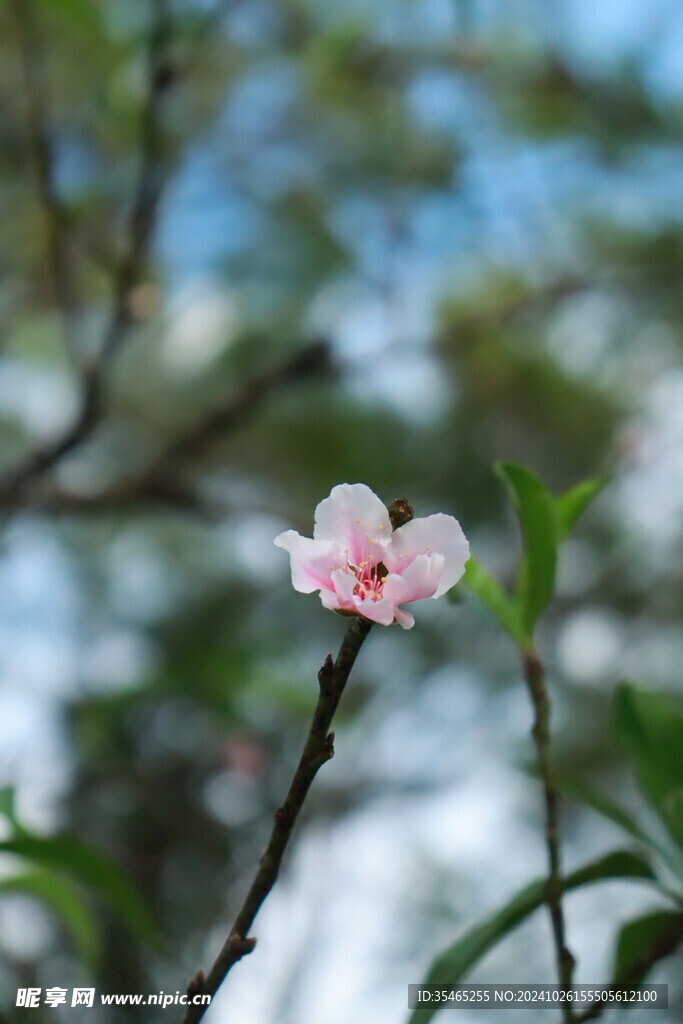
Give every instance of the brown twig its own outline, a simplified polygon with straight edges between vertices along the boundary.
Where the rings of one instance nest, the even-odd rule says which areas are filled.
[[[539,768],[543,786],[545,809],[545,835],[548,863],[548,874],[546,890],[546,903],[550,914],[559,984],[566,990],[571,986],[575,960],[567,945],[565,921],[562,900],[563,885],[559,825],[559,795],[552,758],[550,724],[550,703],[543,665],[536,651],[528,651],[524,657],[524,675],[535,713],[532,735],[536,750]],[[564,1024],[573,1024],[574,1014],[570,1003],[566,1001],[562,1004]]]
[[[150,0],[152,15],[148,41],[146,81],[146,97],[141,114],[141,154],[139,170],[127,223],[126,240],[123,252],[115,268],[111,310],[98,356],[83,369],[79,409],[73,421],[61,436],[30,454],[0,479],[0,502],[14,495],[19,497],[25,486],[58,463],[63,457],[88,438],[100,417],[105,381],[105,369],[125,336],[131,320],[130,293],[142,274],[147,257],[164,179],[163,138],[161,127],[161,105],[172,77],[168,73],[166,53],[171,29],[167,0]],[[26,8],[25,0],[16,0],[16,8]]]
[[[371,621],[361,618],[352,618],[335,662],[329,654],[319,673],[319,696],[305,745],[284,802],[275,815],[271,834],[250,888],[236,917],[227,939],[207,975],[198,971],[188,986],[188,996],[207,995],[213,997],[234,965],[255,948],[256,940],[248,935],[256,915],[276,882],[284,854],[308,791],[320,767],[334,755],[334,733],[329,731],[335,713],[359,651],[372,626]],[[197,1024],[206,1012],[207,1006],[188,1005],[182,1024]]]

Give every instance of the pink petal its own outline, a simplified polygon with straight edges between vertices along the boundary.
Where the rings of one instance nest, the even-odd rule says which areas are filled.
[[[316,540],[334,541],[342,551],[347,551],[350,563],[357,565],[362,561],[378,562],[382,560],[384,550],[391,540],[391,525],[386,507],[373,491],[364,484],[345,484],[334,486],[329,497],[320,502],[316,509],[314,535]]]
[[[353,592],[357,583],[356,577],[349,572],[342,569],[339,569],[332,573],[332,582],[340,607],[349,610],[356,610],[356,605]]]
[[[392,625],[395,615],[394,610],[389,601],[385,597],[378,601],[373,601],[370,599],[360,600],[356,597],[355,602],[357,611],[366,618],[383,625]]]
[[[330,574],[343,563],[343,557],[339,552],[337,546],[332,542],[301,537],[296,531],[290,530],[280,534],[274,541],[275,545],[289,552],[293,587],[299,592],[310,593],[318,589],[333,590],[333,585]]]
[[[415,618],[411,613],[399,608],[394,608],[394,616],[396,620],[401,626],[404,629],[411,629],[415,623]]]
[[[451,588],[462,576],[469,556],[469,545],[457,520],[449,515],[438,513],[427,517],[414,519],[392,533],[391,544],[384,553],[384,562],[391,573],[399,573],[404,576],[407,569],[418,556],[440,554],[445,559],[436,590],[430,596],[439,597]]]
[[[429,555],[419,555],[413,559],[404,571],[400,575],[392,573],[388,576],[384,588],[384,594],[392,604],[396,605],[417,600],[433,597],[439,587],[445,561],[444,556],[439,553]]]

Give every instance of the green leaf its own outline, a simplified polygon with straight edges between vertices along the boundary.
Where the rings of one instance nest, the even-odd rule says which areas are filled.
[[[14,827],[18,827],[15,806],[15,792],[14,787],[10,786],[0,787],[0,814]]]
[[[136,935],[153,945],[159,945],[158,932],[138,893],[116,865],[110,859],[94,849],[66,836],[42,837],[27,833],[23,833],[0,843],[0,850],[23,857],[42,865],[49,865],[94,888],[105,898],[124,924]]]
[[[481,603],[493,614],[501,625],[515,640],[518,644],[523,645],[526,639],[517,606],[505,591],[503,587],[487,569],[471,554],[462,581],[462,585],[478,598]]]
[[[640,985],[658,960],[672,953],[683,941],[683,914],[664,910],[653,912],[627,923],[620,931],[617,940],[614,959],[613,977],[616,981],[634,986]],[[657,957],[652,956],[655,951],[659,953]]]
[[[633,761],[639,785],[646,798],[656,811],[678,845],[683,847],[683,820],[680,797],[683,786],[683,715],[675,703],[665,694],[643,689],[630,682],[623,682],[617,689],[615,712],[615,723],[618,742]]]
[[[573,796],[618,826],[633,838],[658,855],[674,874],[681,875],[681,863],[676,857],[674,849],[664,846],[642,828],[638,822],[626,811],[608,798],[577,780],[562,779],[561,786],[563,793]]]
[[[555,506],[553,497],[537,476],[524,467],[509,463],[498,464],[497,469],[507,487],[516,510],[521,529],[523,550],[517,593],[522,623],[526,633],[530,637],[538,619],[550,600],[554,589],[557,555],[557,528]]]
[[[80,895],[70,883],[51,872],[38,871],[0,879],[0,893],[19,893],[29,895],[47,906],[55,913],[71,940],[83,965],[91,971],[95,970],[99,960],[101,951],[101,938],[92,914]]]
[[[597,792],[583,783],[576,780],[562,780],[561,787],[564,793],[573,796],[602,815],[616,824],[633,838],[652,849],[658,849],[655,842],[628,812],[603,795]]]
[[[570,489],[555,499],[555,509],[558,541],[563,540],[569,533],[577,521],[589,505],[602,490],[607,482],[607,478],[602,477],[585,481]]]
[[[424,979],[424,984],[458,984],[474,964],[532,913],[544,904],[547,879],[537,879],[519,892],[506,904],[482,923],[474,927],[436,958]],[[622,850],[610,853],[565,877],[563,891],[567,892],[598,881],[630,878],[654,880],[654,875],[648,862],[643,858],[629,851]],[[408,1024],[427,1024],[437,1011],[437,1007],[413,1010]]]
[[[497,580],[471,555],[461,584],[474,594],[522,648],[530,645],[535,624],[551,598],[554,588],[558,545],[606,482],[603,478],[583,482],[555,499],[537,476],[525,467],[509,463],[501,463],[496,467],[510,494],[519,520],[522,538],[522,554],[516,598],[512,599]],[[451,600],[458,600],[460,588],[453,588]]]
[[[566,876],[565,883],[565,891],[569,891],[584,885],[603,880],[625,878],[642,878],[652,881],[656,878],[649,861],[644,857],[629,850],[617,850],[603,856]]]

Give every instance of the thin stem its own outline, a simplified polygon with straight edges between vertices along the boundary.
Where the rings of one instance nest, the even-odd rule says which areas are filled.
[[[198,971],[188,986],[188,997],[208,994],[213,997],[234,965],[254,949],[256,942],[248,933],[258,912],[277,880],[281,863],[306,796],[318,770],[334,755],[334,733],[329,731],[335,713],[359,651],[372,626],[371,621],[361,618],[352,618],[348,627],[336,660],[329,654],[319,673],[319,696],[302,753],[283,804],[276,813],[271,834],[251,885],[225,942],[208,974]],[[197,1024],[206,1012],[207,1006],[189,1005],[182,1024]]]
[[[562,899],[563,886],[559,820],[559,796],[553,763],[550,725],[551,709],[544,669],[537,653],[533,650],[524,654],[524,673],[535,714],[532,731],[543,788],[545,808],[545,838],[547,851],[548,871],[546,899],[551,921],[559,985],[566,989],[571,986],[575,960],[567,945],[565,920]],[[570,1002],[563,1002],[563,1024],[573,1024],[574,1015]]]

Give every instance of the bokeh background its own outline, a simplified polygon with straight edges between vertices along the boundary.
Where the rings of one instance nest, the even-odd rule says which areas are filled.
[[[630,775],[611,737],[610,701],[621,676],[680,695],[683,530],[682,195],[683,10],[675,0],[379,0],[331,4],[316,0],[5,0],[0,8],[0,508],[0,769],[25,827],[47,834],[67,832],[112,856],[143,893],[166,944],[165,956],[129,934],[95,896],[91,908],[104,948],[95,974],[82,966],[58,916],[25,893],[0,892],[2,1011],[13,1021],[16,986],[96,983],[103,992],[177,990],[215,954],[244,889],[296,760],[315,697],[317,667],[342,638],[343,622],[291,588],[286,557],[271,542],[283,528],[310,533],[314,507],[338,481],[364,481],[386,500],[406,496],[420,514],[456,514],[482,560],[506,580],[513,576],[518,542],[492,463],[507,458],[533,467],[555,491],[604,472],[612,479],[563,551],[558,594],[538,638],[551,675],[560,763],[637,806]],[[443,601],[418,605],[414,631],[375,628],[361,656],[338,722],[336,759],[320,773],[276,891],[257,920],[258,950],[236,968],[207,1019],[257,1024],[405,1020],[406,991],[445,944],[544,869],[539,788],[529,774],[531,715],[513,646],[477,607]],[[633,912],[657,904],[643,886],[613,883],[571,896],[567,914],[580,982],[606,981],[613,929]],[[540,913],[478,966],[472,977],[487,981],[546,981],[554,977],[547,920]],[[565,808],[567,865],[576,865],[622,842],[609,825],[569,801]],[[118,1009],[101,1021],[154,1020],[150,1012]],[[30,1019],[73,1019],[78,1010],[41,1008]],[[661,966],[657,979],[680,982],[680,957]],[[2,855],[2,878],[17,872],[16,859]]]

